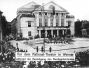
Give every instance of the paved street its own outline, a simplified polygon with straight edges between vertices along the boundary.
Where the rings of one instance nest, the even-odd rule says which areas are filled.
[[[84,51],[88,49],[89,49],[89,39],[85,38],[74,38],[74,40],[73,38],[74,42],[72,42],[69,44],[65,43],[67,44],[56,43],[58,44],[54,43],[56,44],[52,43],[47,44],[49,43],[45,43],[45,46],[46,52],[50,52],[48,51],[50,46],[51,46],[53,51],[51,52],[58,52],[62,53],[65,52],[72,53],[77,52]],[[42,46],[43,46],[42,39],[40,39],[40,42],[36,40],[29,41],[26,45],[26,42],[25,44],[23,43],[27,41],[13,41],[15,40],[11,41],[12,45],[16,47],[16,43],[18,43],[18,47],[21,49],[27,50],[29,52],[36,52],[36,49],[35,49],[38,45],[39,49],[40,50]],[[38,43],[34,42],[36,41],[40,43]],[[40,52],[42,51],[39,51],[39,53]]]

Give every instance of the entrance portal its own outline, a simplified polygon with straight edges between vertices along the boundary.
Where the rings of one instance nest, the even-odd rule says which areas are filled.
[[[70,29],[67,29],[67,35],[70,35],[71,33]]]
[[[41,38],[44,38],[45,36],[45,30],[41,30]]]
[[[47,37],[51,37],[51,30],[47,30]]]
[[[59,36],[62,36],[62,30],[59,30]]]

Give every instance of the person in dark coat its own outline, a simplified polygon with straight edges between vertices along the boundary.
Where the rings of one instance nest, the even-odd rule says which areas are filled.
[[[49,66],[46,60],[42,67],[43,68],[49,68]]]

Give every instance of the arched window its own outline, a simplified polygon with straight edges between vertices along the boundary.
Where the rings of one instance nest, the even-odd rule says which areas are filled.
[[[53,5],[51,5],[50,4],[49,9],[55,8]]]

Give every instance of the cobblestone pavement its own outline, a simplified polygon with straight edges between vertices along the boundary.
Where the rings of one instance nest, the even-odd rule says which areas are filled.
[[[59,43],[45,43],[45,48],[46,52],[49,52],[49,47],[52,47],[52,52],[57,52],[61,53],[65,52],[72,53],[77,52],[84,51],[88,49],[89,49],[89,39],[87,38],[73,38],[74,42],[69,43],[71,44],[64,43],[66,44],[62,43],[63,44]],[[29,52],[36,52],[36,48],[38,45],[39,49],[39,52],[42,52],[40,51],[41,49],[41,48],[44,44],[38,41],[37,39],[35,40],[30,41],[26,44],[23,43],[28,41],[17,41],[13,40],[9,42],[13,43],[11,44],[16,47],[16,43],[18,43],[18,47],[21,49],[27,50]],[[37,43],[35,44],[36,41],[40,43]],[[39,40],[41,41],[44,39]]]

